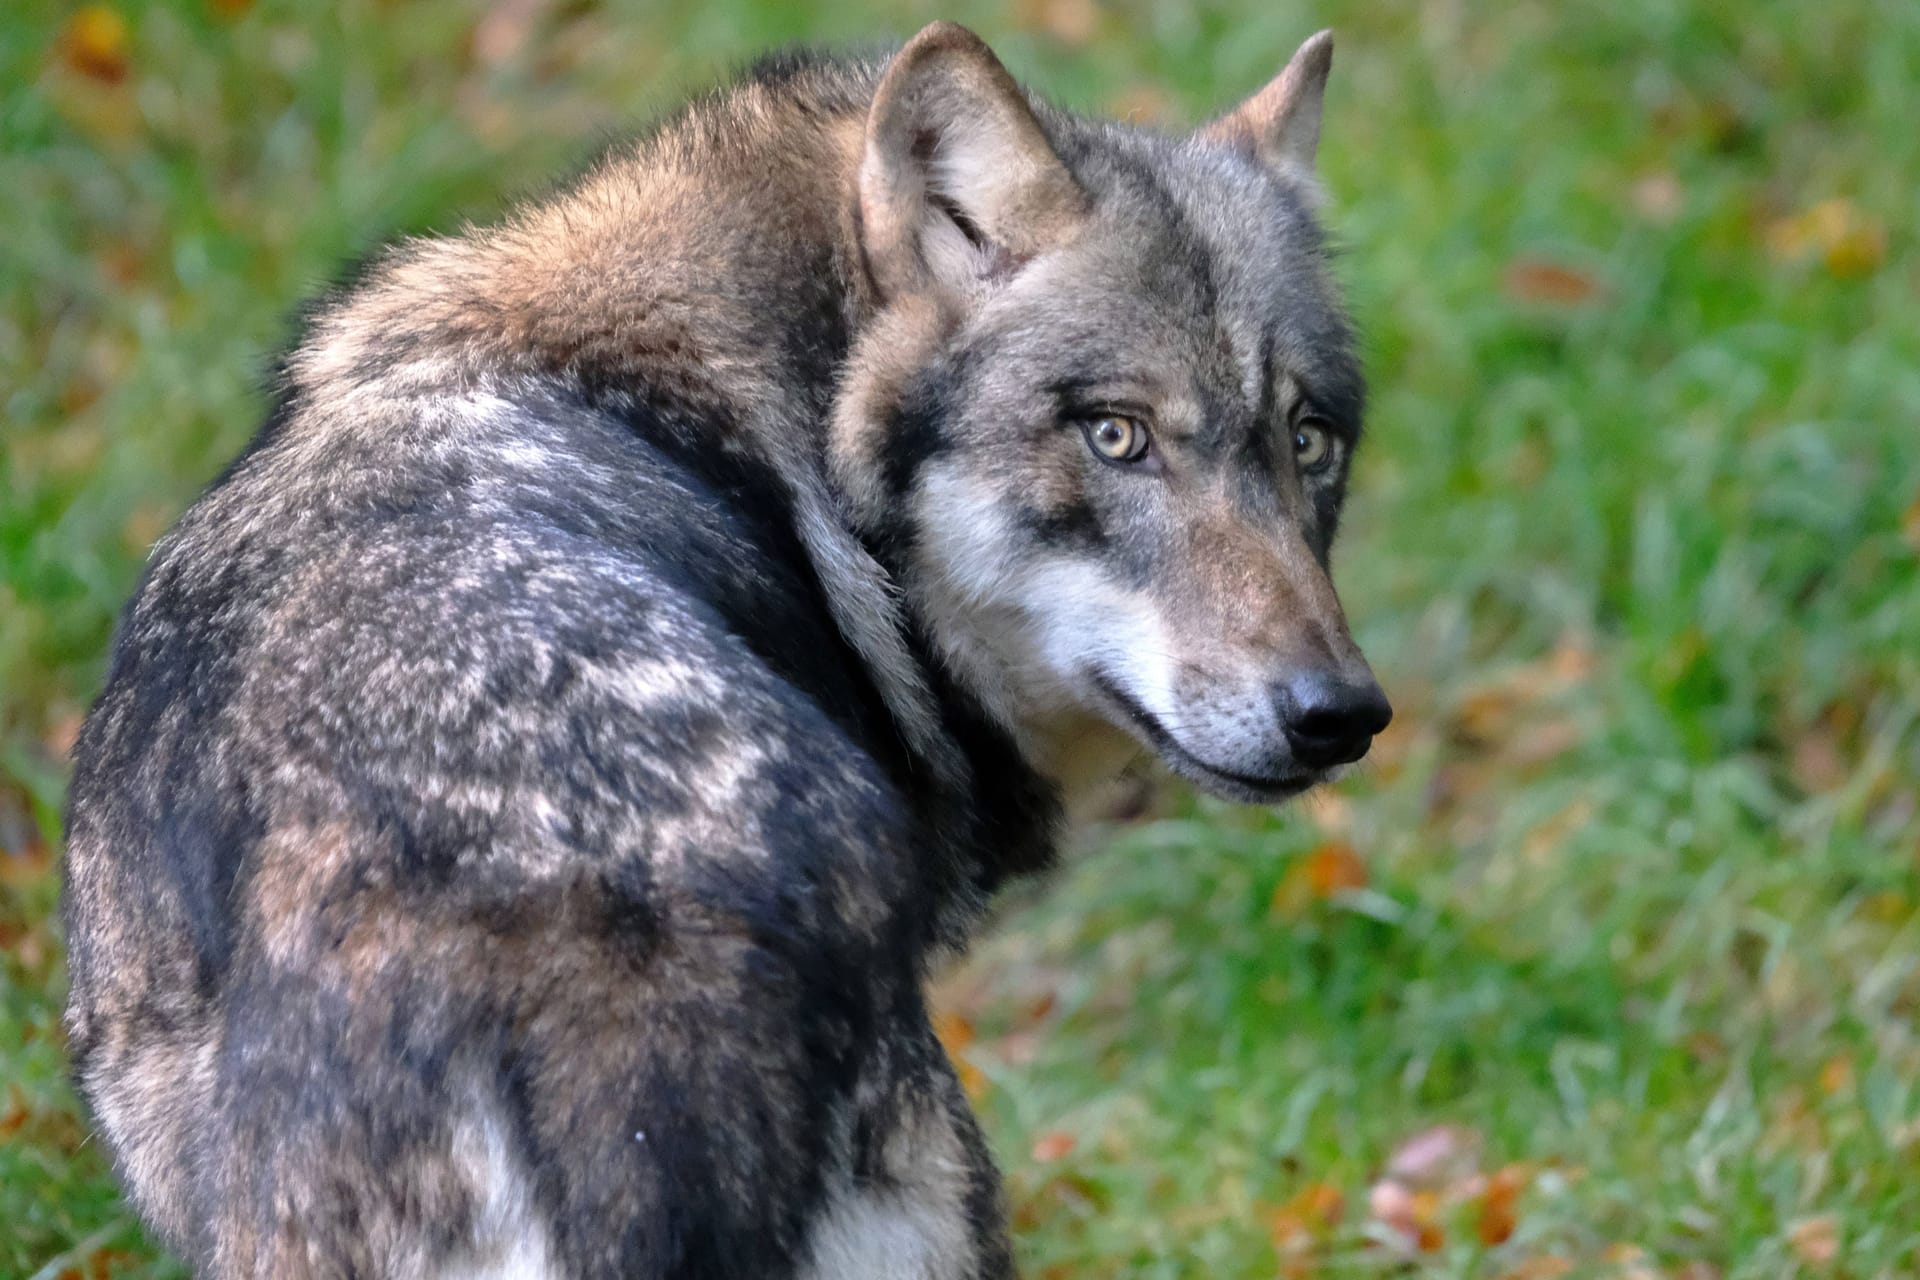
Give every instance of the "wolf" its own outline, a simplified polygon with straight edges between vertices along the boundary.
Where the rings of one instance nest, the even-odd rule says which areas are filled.
[[[258,437],[155,547],[76,749],[65,859],[74,1073],[138,1212],[206,1277],[654,1277],[678,1280],[985,1280],[1015,1274],[996,1170],[925,1006],[929,968],[959,949],[997,886],[1048,865],[1063,828],[1118,771],[1147,756],[1217,797],[1273,804],[1357,761],[1392,713],[1345,623],[1327,565],[1363,410],[1363,382],[1319,227],[1313,166],[1332,45],[1322,32],[1247,102],[1190,135],[1077,117],[1023,90],[973,33],[936,23],[889,55],[777,54],[497,225],[400,244],[311,312]]]

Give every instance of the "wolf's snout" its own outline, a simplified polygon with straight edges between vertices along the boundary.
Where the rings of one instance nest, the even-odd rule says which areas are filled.
[[[1356,761],[1365,755],[1374,736],[1386,728],[1392,717],[1392,709],[1380,685],[1368,674],[1356,682],[1321,672],[1308,672],[1283,683],[1274,690],[1281,722],[1296,760],[1313,768],[1327,768]]]

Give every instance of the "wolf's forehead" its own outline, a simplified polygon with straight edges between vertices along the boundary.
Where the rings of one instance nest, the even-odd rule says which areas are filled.
[[[1130,293],[1157,321],[1151,329],[1181,331],[1203,356],[1215,382],[1231,379],[1256,401],[1276,372],[1290,374],[1337,403],[1326,407],[1340,413],[1348,401],[1357,417],[1360,374],[1351,353],[1349,327],[1326,266],[1322,235],[1311,211],[1312,194],[1301,181],[1262,172],[1216,145],[1116,130],[1098,138],[1083,156],[1082,174],[1104,216],[1086,270],[1109,287]]]

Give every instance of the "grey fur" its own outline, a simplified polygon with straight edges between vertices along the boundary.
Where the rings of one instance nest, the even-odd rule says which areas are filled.
[[[974,36],[938,23],[886,60],[777,57],[499,227],[399,246],[321,307],[285,364],[278,408],[253,445],[157,545],[77,750],[66,857],[77,1080],[142,1215],[205,1276],[1005,1277],[1013,1273],[995,1169],[925,1011],[921,982],[1003,880],[1046,865],[1064,814],[1144,750],[1221,795],[1274,801],[1326,776],[1384,722],[1385,709],[1341,618],[1325,565],[1360,413],[1360,378],[1321,254],[1299,121],[1318,127],[1323,46],[1235,116],[1190,139],[1082,120],[1027,98]],[[1089,448],[1118,415],[1153,446],[1119,464]]]

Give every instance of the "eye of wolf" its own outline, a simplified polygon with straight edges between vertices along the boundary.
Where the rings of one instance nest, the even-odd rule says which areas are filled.
[[[1090,448],[1103,460],[1114,463],[1134,463],[1145,456],[1150,444],[1150,435],[1145,425],[1134,418],[1119,414],[1099,414],[1083,420],[1083,431]]]
[[[1303,473],[1311,474],[1326,471],[1336,456],[1335,440],[1327,424],[1319,418],[1306,418],[1297,425],[1293,437],[1297,463]]]

